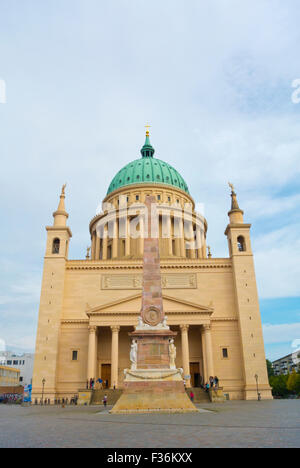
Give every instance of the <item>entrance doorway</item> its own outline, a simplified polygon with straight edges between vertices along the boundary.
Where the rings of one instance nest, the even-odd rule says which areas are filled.
[[[201,379],[199,362],[193,362],[195,363],[190,363],[190,367],[191,383],[192,387],[200,387],[201,385]]]
[[[111,364],[101,364],[101,378],[103,381],[102,386],[103,384],[103,388],[110,388],[111,382]]]

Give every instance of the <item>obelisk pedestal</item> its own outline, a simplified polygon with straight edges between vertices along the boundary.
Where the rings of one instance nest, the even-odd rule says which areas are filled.
[[[186,394],[182,376],[184,370],[175,368],[176,349],[173,341],[177,333],[170,330],[167,324],[167,319],[164,315],[161,282],[158,235],[158,219],[156,211],[156,199],[152,196],[146,197],[147,235],[144,241],[143,280],[142,305],[138,324],[133,332],[128,333],[132,340],[130,356],[131,369],[125,369],[124,391],[110,413],[114,413],[187,412],[193,412],[198,411]]]

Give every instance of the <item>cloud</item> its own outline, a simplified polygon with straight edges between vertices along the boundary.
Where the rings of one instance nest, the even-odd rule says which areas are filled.
[[[1,148],[2,170],[0,176],[0,209],[2,217],[0,251],[1,265],[0,326],[11,339],[14,333],[22,340],[22,326],[35,328],[41,278],[46,236],[44,227],[52,223],[52,212],[57,208],[60,186],[68,180],[66,204],[73,235],[70,246],[70,258],[84,258],[89,239],[88,224],[105,194],[110,181],[121,167],[140,156],[139,150],[143,143],[145,121],[151,121],[151,140],[156,150],[156,156],[170,163],[182,173],[196,202],[204,203],[208,224],[208,240],[214,256],[228,256],[227,242],[224,233],[230,201],[228,179],[236,184],[240,205],[245,211],[245,220],[253,223],[252,237],[259,288],[262,298],[299,294],[299,226],[298,219],[300,166],[299,107],[291,103],[292,81],[299,77],[299,4],[274,0],[271,9],[269,0],[217,0],[208,2],[171,0],[101,2],[94,0],[89,2],[65,0],[55,7],[49,2],[22,2],[17,10],[10,4],[0,16],[1,77],[7,82],[7,104],[0,107]],[[10,328],[4,326],[11,319]],[[295,193],[289,190],[296,185]]]
[[[266,345],[274,344],[287,343],[289,342],[291,347],[291,352],[293,351],[292,344],[294,340],[300,339],[300,321],[295,323],[287,324],[264,324],[263,327],[264,340]]]

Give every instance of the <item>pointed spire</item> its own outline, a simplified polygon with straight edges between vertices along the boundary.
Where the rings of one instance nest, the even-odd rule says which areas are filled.
[[[244,220],[243,221],[243,216],[244,212],[240,208],[237,199],[237,195],[233,184],[229,182],[228,184],[231,189],[231,196],[232,200],[231,203],[231,209],[228,214],[230,219],[230,223],[235,224],[243,224]]]
[[[149,131],[150,125],[146,125],[146,138],[145,143],[141,150],[142,157],[153,157],[155,151],[150,142]]]
[[[65,209],[65,192],[66,184],[64,184],[61,191],[60,199],[59,204],[57,209],[53,214],[54,220],[54,224],[52,224],[56,227],[61,226],[66,226],[66,222],[69,215],[68,214]]]

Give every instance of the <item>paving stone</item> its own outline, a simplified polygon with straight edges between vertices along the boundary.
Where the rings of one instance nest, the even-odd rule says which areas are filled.
[[[28,407],[0,405],[0,447],[74,447],[133,448],[137,447],[170,448],[213,447],[300,447],[300,400],[276,400],[257,402],[227,402],[223,404],[209,404],[197,406],[206,412],[185,414],[112,415],[108,413],[110,407],[105,409],[101,406],[81,407]]]

